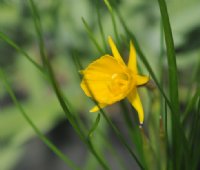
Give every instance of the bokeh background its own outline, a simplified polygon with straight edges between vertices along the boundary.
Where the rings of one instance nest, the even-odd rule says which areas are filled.
[[[53,67],[57,79],[63,91],[69,100],[72,108],[79,114],[84,121],[89,122],[88,117],[92,120],[94,116],[87,112],[93,105],[80,89],[80,81],[77,69],[73,61],[72,55],[75,54],[79,59],[85,68],[88,63],[101,56],[89,37],[82,21],[82,17],[87,21],[99,43],[103,46],[97,19],[97,7],[99,11],[106,37],[114,34],[110,15],[103,1],[104,0],[48,0],[42,1],[38,0],[34,0],[38,8],[41,18],[46,50],[50,61]],[[44,133],[66,154],[79,165],[84,165],[85,169],[92,169],[92,159],[86,148],[75,133],[65,117],[55,95],[48,82],[38,70],[18,52],[0,38],[0,66],[5,70],[14,91],[18,99],[21,103],[26,111],[38,127]],[[36,137],[34,132],[20,114],[0,81],[0,170],[56,170],[68,169],[64,163],[57,157]],[[200,56],[200,0],[168,0],[167,2],[174,39],[178,66],[180,87],[179,88],[182,105],[184,108],[188,88],[192,88],[192,74],[197,68]],[[158,4],[156,0],[117,0],[117,3],[112,3],[114,7],[119,9],[131,31],[136,35],[140,45],[157,76],[163,74],[167,76],[165,72],[167,63],[164,51],[162,61],[164,64],[160,66],[160,16]],[[30,6],[28,0],[0,0],[0,31],[7,35],[30,55],[36,62],[41,63],[39,55],[39,49]],[[101,127],[108,133],[108,137],[124,157],[130,169],[134,166],[134,162],[130,164],[130,159],[108,127],[101,121]],[[118,116],[118,105],[110,107],[111,117],[123,130],[123,124]],[[124,38],[124,33],[117,20],[118,30],[121,37]],[[113,164],[111,169],[118,169],[109,154],[107,159]],[[98,139],[99,147],[102,147],[101,139]],[[139,59],[140,68],[144,68]],[[151,106],[145,105],[146,111]],[[148,74],[147,70],[143,69],[144,73]]]

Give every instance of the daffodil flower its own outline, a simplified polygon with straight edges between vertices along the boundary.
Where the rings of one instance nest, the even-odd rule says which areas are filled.
[[[144,113],[143,109],[138,92],[137,87],[143,85],[147,83],[149,79],[147,76],[142,76],[138,74],[137,66],[136,61],[136,52],[132,42],[130,42],[130,51],[128,65],[125,64],[116,46],[111,37],[109,37],[108,40],[113,56],[106,54],[90,64],[86,69],[81,71],[83,78],[81,83],[81,87],[85,93],[88,97],[92,97],[98,104],[98,106],[94,106],[89,112],[95,112],[99,110],[99,108],[103,108],[114,103],[119,101],[127,97],[129,101],[138,113],[139,121],[141,125],[144,120]]]

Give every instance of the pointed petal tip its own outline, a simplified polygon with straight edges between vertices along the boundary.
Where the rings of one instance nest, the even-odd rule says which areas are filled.
[[[130,51],[129,56],[128,67],[132,70],[134,74],[137,74],[138,73],[137,64],[136,51],[134,46],[131,40],[130,43]]]
[[[110,35],[108,38],[108,42],[112,52],[114,58],[120,63],[124,65],[125,65],[125,64],[119,52],[115,43],[111,37]]]
[[[111,36],[108,36],[108,42],[111,48],[112,45],[110,45],[114,43],[114,42]]]
[[[99,109],[99,107],[97,106],[95,106],[89,110],[90,113],[97,112]]]
[[[137,84],[138,86],[145,85],[147,82],[148,84],[148,82],[150,78],[147,76],[136,75]]]
[[[128,99],[129,101],[135,109],[137,111],[138,115],[139,123],[142,124],[143,124],[144,118],[144,113],[142,104],[138,93],[136,89],[135,91],[133,91],[129,94]]]
[[[96,112],[100,110],[101,107],[101,109],[107,106],[107,104],[100,104],[102,103],[99,104],[95,106],[91,109],[90,108],[90,112]]]

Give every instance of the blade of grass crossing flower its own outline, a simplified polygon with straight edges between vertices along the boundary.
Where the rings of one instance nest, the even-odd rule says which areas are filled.
[[[101,114],[102,114],[104,118],[110,126],[111,126],[118,138],[122,143],[123,144],[130,154],[136,161],[141,168],[142,170],[143,168],[143,166],[142,165],[135,154],[131,149],[122,135],[119,130],[112,122],[107,116],[106,114],[95,100],[92,100],[93,96],[92,91],[91,93],[89,86],[88,88],[89,90],[91,95],[91,99],[98,108]]]
[[[137,157],[128,144],[125,139],[122,135],[119,130],[112,122],[108,117],[104,111],[100,108],[99,108],[101,113],[105,119],[114,131],[115,133],[122,143],[124,145],[131,155],[135,160],[137,164],[138,164],[141,169],[144,169],[143,165],[141,163]]]
[[[14,42],[6,35],[4,33],[0,32],[0,38],[10,45],[11,46],[17,51],[23,55],[21,56],[23,56],[28,60],[37,68],[41,71],[43,71],[43,68],[30,57],[27,53]]]
[[[81,64],[79,58],[78,60],[77,54],[76,56],[73,52],[72,56],[72,60],[77,71],[77,74],[79,78],[79,80],[81,80],[83,76],[82,77],[81,70],[83,70],[83,68]]]
[[[96,149],[97,151],[96,147],[95,149],[91,141],[92,139],[92,135],[96,129],[99,123],[100,119],[100,113],[97,117],[95,122],[89,132],[87,131],[87,127],[83,123],[78,114],[75,114],[76,122],[80,127],[82,131],[83,134],[86,134],[82,136],[86,136],[85,139],[85,141],[83,141],[89,148],[91,151],[93,157],[94,155],[94,158],[98,161],[100,161],[103,168],[107,170],[109,170],[108,165],[107,167],[107,163],[104,162],[102,158],[97,152]]]
[[[126,141],[118,129],[107,116],[100,106],[97,102],[98,101],[93,100],[94,97],[92,91],[91,92],[90,88],[88,84],[87,89],[88,89],[90,94],[91,94],[91,100],[95,103],[98,108],[100,112],[103,116],[104,118],[113,129],[117,136],[129,152],[131,155],[136,161],[141,168],[142,169],[144,169],[142,165],[135,154],[127,143]],[[87,86],[87,83],[86,84]]]
[[[71,168],[75,170],[80,170],[80,168],[79,168],[65,155],[46,137],[45,137],[32,121],[26,113],[21,105],[18,101],[11,88],[3,71],[0,68],[0,78],[4,84],[4,85],[6,89],[13,101],[16,106],[17,107],[24,118],[32,128],[38,136],[53,152],[62,160]]]
[[[172,110],[172,106],[170,101],[169,100],[160,84],[153,71],[153,70],[150,65],[140,47],[135,36],[128,28],[126,24],[119,11],[118,12],[118,9],[116,13],[126,33],[128,37],[133,40],[135,48],[143,63],[146,67],[156,84],[159,90],[165,99],[167,103],[170,108],[170,110]]]
[[[39,16],[37,12],[37,9],[33,1],[31,0],[31,7],[33,11],[33,17],[36,30],[40,46],[40,50],[41,56],[44,66],[45,67],[46,67],[49,74],[49,77],[51,81],[51,84],[54,90],[60,104],[67,118],[79,136],[82,141],[86,144],[92,153],[99,162],[103,169],[108,170],[109,170],[109,168],[103,160],[103,158],[97,153],[90,140],[86,140],[82,130],[78,125],[74,115],[70,112],[70,110],[67,105],[66,106],[65,100],[57,83],[51,66],[48,59],[46,57],[44,50],[44,43],[42,35],[41,26]]]
[[[45,63],[47,64],[47,67],[49,71],[50,76],[52,80],[53,87],[55,91],[59,101],[63,109],[66,114],[67,118],[71,121],[70,122],[76,131],[79,135],[83,142],[88,146],[90,150],[99,162],[102,167],[106,170],[109,170],[109,168],[103,159],[97,152],[93,146],[90,140],[89,138],[89,140],[85,140],[86,138],[84,136],[82,129],[79,127],[75,118],[70,112],[68,107],[65,103],[58,87],[54,77],[53,72],[50,65],[48,61],[46,59]]]
[[[91,145],[92,145],[91,141],[91,137],[90,133],[94,133],[93,132],[97,127],[98,124],[100,120],[100,116],[99,118],[97,117],[95,124],[93,126],[88,134],[90,135],[87,135],[87,140],[90,146]],[[74,62],[77,69],[78,70],[82,70],[83,67],[82,66],[79,59],[76,55],[73,54],[72,57]],[[99,107],[98,103],[93,101],[98,107]],[[81,76],[79,76],[80,78],[81,80]]]
[[[91,29],[83,17],[82,16],[82,21],[90,38],[96,47],[100,54],[103,54],[104,52],[97,41],[93,34]]]
[[[138,44],[136,39],[134,35],[128,28],[126,25],[126,24],[119,11],[118,12],[118,9],[116,13],[125,31],[129,38],[130,36],[132,40],[133,38],[133,41],[135,46],[136,52],[137,50],[139,57],[140,55],[140,58],[146,67],[150,74],[154,80],[159,90],[163,96],[172,113],[174,113],[174,110],[172,106],[171,102],[166,95],[164,91],[156,77],[153,71],[146,58]],[[185,145],[187,149],[187,145],[186,138],[183,136],[181,137],[185,138],[182,140],[186,141],[184,143],[184,147]],[[178,122],[178,120],[175,115],[174,117],[176,117],[173,119],[177,119]],[[179,128],[180,128],[180,123],[178,124]],[[183,133],[183,132],[180,133],[183,135]]]
[[[102,114],[104,118],[107,122],[112,128],[116,134],[117,136],[125,147],[129,152],[131,156],[135,159],[136,163],[140,166],[141,169],[144,169],[142,165],[135,154],[127,143],[126,141],[118,129],[107,116],[103,110],[102,109],[97,102],[98,101],[92,100],[93,96],[93,95],[88,85],[88,88],[92,97],[91,98],[91,99],[99,109],[100,113]]]
[[[109,0],[104,0],[104,2],[106,5],[110,13],[112,21],[114,31],[116,39],[118,43],[120,42],[117,29],[116,23],[113,10],[111,4],[110,6]]]
[[[121,15],[119,11],[116,12],[123,27],[128,36],[132,38],[135,46],[136,52],[137,50],[139,57],[140,55],[140,58],[146,67],[150,74],[154,80],[159,90],[163,96],[172,113],[174,117],[175,120],[178,120],[173,122],[177,122],[177,127],[178,127],[177,129],[181,128],[180,121],[179,123],[177,116],[176,118],[176,114],[173,114],[174,112],[174,110],[172,106],[171,102],[166,95],[164,91],[156,77],[151,67],[148,62],[139,45],[136,39],[136,38],[132,32],[130,32],[130,31],[126,25],[126,24]],[[184,144],[184,148],[185,146],[187,149],[188,145],[187,147],[187,142],[185,137],[183,131],[181,131],[180,134],[184,142],[181,144]]]

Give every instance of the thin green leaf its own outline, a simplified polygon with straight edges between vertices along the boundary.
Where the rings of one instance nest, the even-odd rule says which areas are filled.
[[[195,164],[194,169],[194,170],[197,169],[197,165],[198,166],[200,162],[199,157],[200,159],[200,152],[199,139],[198,141],[200,134],[198,130],[199,128],[200,130],[200,124],[199,122],[198,127],[196,130],[197,130],[199,134],[197,135],[196,144],[197,148],[195,148],[194,161],[194,166]],[[198,119],[200,120],[200,96],[199,98],[197,108]]]
[[[127,164],[125,163],[123,158],[124,158],[122,154],[117,152],[117,151],[114,147],[112,143],[111,143],[107,140],[107,136],[101,132],[99,132],[102,138],[103,138],[106,145],[105,147],[110,151],[114,159],[115,156],[117,163],[117,165],[118,163],[120,168],[121,166],[121,169],[127,170],[128,168],[127,169]]]
[[[183,112],[182,123],[185,124],[188,119],[189,115],[190,111],[191,112],[195,105],[197,100],[200,95],[200,90],[198,91],[197,91],[189,102],[186,108],[184,114]]]
[[[102,115],[98,114],[94,124],[93,125],[90,130],[88,134],[88,137],[91,138],[94,132],[98,126],[98,125],[100,121],[100,116]]]
[[[153,71],[153,70],[150,65],[146,58],[146,57],[142,51],[134,34],[130,31],[121,15],[119,11],[116,12],[119,19],[128,37],[133,40],[135,48],[143,63],[146,67],[156,84],[159,90],[165,99],[170,109],[172,110],[172,106],[170,101],[169,100],[160,84]]]
[[[123,136],[119,130],[112,122],[107,116],[106,114],[101,107],[100,107],[98,102],[94,100],[93,101],[94,97],[93,94],[89,87],[90,86],[86,84],[90,94],[91,94],[91,100],[95,103],[98,108],[100,112],[103,116],[104,118],[107,122],[112,128],[116,134],[119,139],[128,151],[133,158],[134,158],[136,162],[141,168],[142,169],[144,169],[142,164],[141,164],[139,160],[135,154],[132,150],[131,148],[126,141],[126,140]]]
[[[172,105],[173,113],[171,117],[172,119],[172,131],[173,153],[174,151],[173,158],[173,165],[175,169],[179,169],[181,166],[182,150],[187,151],[188,149],[184,150],[184,145],[188,146],[187,143],[184,132],[183,131],[183,127],[181,127],[180,120],[180,116],[179,111],[180,113],[179,103],[178,84],[178,80],[177,69],[175,51],[173,38],[167,8],[165,0],[158,0],[161,15],[163,23],[163,27],[165,36],[165,41],[167,52],[168,66],[169,86],[170,100]],[[184,155],[186,158],[188,154],[186,151]],[[185,165],[187,165],[187,161],[184,161]],[[180,145],[180,139],[183,140]]]
[[[110,13],[112,21],[114,31],[116,39],[118,43],[120,42],[117,29],[116,23],[113,10],[111,4],[110,6],[109,0],[104,0],[104,2],[106,5]]]
[[[96,6],[98,20],[98,24],[100,31],[103,43],[104,47],[104,51],[107,51],[107,47],[106,42],[105,35],[102,25],[100,13],[100,10],[97,3]]]
[[[96,107],[97,105],[98,107],[100,111],[100,112],[103,116],[107,122],[112,128],[116,134],[119,139],[128,151],[133,158],[134,158],[137,163],[141,168],[142,169],[144,169],[142,165],[137,157],[128,144],[125,139],[122,135],[119,130],[112,122],[107,116],[100,106],[99,105],[97,101],[93,100],[92,99],[94,98],[93,95],[92,91],[90,90],[89,85],[85,84],[89,87],[87,87],[91,95],[91,100],[95,103]]]
[[[13,41],[6,35],[4,33],[0,32],[0,38],[3,40],[15,49],[20,53],[23,55],[21,56],[23,56],[29,61],[37,68],[41,71],[43,72],[43,68],[30,57],[25,51],[21,48]]]
[[[129,113],[128,108],[126,106],[125,101],[121,101],[123,102],[120,102],[121,107],[123,111],[123,117],[125,121],[128,128],[129,136],[131,136],[131,138],[134,144],[140,159],[142,164],[144,165],[145,164],[143,148],[142,141],[141,131],[138,125],[140,123],[136,122],[132,122],[131,119],[131,117]]]
[[[175,114],[179,114],[179,110],[178,87],[178,82],[177,69],[175,51],[173,37],[168,14],[166,5],[165,0],[158,0],[159,5],[162,18],[163,27],[165,36],[165,41],[166,45],[168,62],[169,82],[169,86],[170,98],[173,109]]]
[[[93,34],[91,29],[83,17],[82,16],[82,21],[90,38],[96,47],[97,49],[100,53],[101,54],[105,53],[104,52],[97,41]]]
[[[108,117],[104,111],[100,108],[99,108],[101,113],[105,119],[111,127],[117,136],[118,138],[129,152],[131,156],[135,159],[136,162],[142,170],[143,169],[145,168],[143,166],[135,154],[132,150],[130,146],[128,144],[125,139],[122,135],[118,128],[116,127]]]
[[[53,152],[71,168],[75,170],[80,170],[80,168],[79,168],[65,155],[46,137],[43,135],[37,127],[32,121],[26,113],[20,103],[19,103],[10,86],[3,71],[0,68],[0,77],[2,81],[3,82],[6,89],[13,101],[16,106],[17,107],[24,118],[32,128],[38,136]]]
[[[103,159],[97,152],[93,146],[90,140],[85,140],[85,136],[83,131],[78,124],[76,119],[74,115],[71,113],[69,108],[66,104],[65,102],[66,98],[64,98],[60,89],[57,83],[55,78],[54,73],[48,59],[47,59],[44,48],[44,43],[41,29],[40,18],[33,0],[30,0],[31,4],[31,7],[33,11],[33,17],[36,30],[40,47],[40,51],[42,60],[45,68],[47,69],[51,84],[54,90],[60,104],[67,118],[79,136],[82,141],[88,146],[90,150],[103,168],[107,170],[109,170],[109,168]]]
[[[36,31],[38,35],[38,40],[40,51],[41,58],[44,66],[45,64],[45,59],[44,59],[46,56],[45,51],[45,47],[42,35],[42,28],[40,18],[39,13],[36,6],[35,7],[35,2],[34,4],[33,0],[29,0],[31,5],[31,10],[32,8],[34,22]]]

